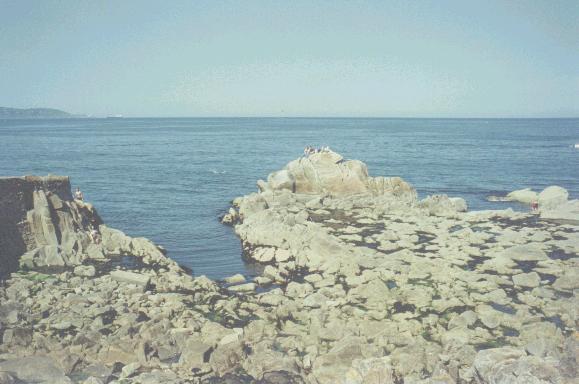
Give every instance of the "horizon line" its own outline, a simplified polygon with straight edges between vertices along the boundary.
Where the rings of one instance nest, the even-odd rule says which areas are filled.
[[[68,118],[83,118],[108,119],[112,120],[117,119],[144,119],[149,118],[153,119],[157,118],[192,119],[450,119],[494,120],[517,119],[579,119],[579,116],[546,116],[542,117],[536,116],[525,116],[491,117],[477,116],[473,117],[429,116],[377,116],[269,116],[265,115],[247,116],[219,116],[213,115],[209,116],[132,116],[116,115],[101,116],[82,115],[78,116],[73,116]]]

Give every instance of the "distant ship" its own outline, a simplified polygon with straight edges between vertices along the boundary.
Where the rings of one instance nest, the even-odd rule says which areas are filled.
[[[119,115],[115,115],[107,116],[106,119],[120,119],[124,118],[123,115],[117,114]]]

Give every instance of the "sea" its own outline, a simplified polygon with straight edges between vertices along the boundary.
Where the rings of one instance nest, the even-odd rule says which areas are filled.
[[[518,210],[528,210],[523,205],[485,201],[488,195],[503,195],[513,190],[528,187],[539,191],[552,184],[567,188],[572,198],[579,198],[579,150],[573,147],[579,140],[579,119],[402,119],[328,118],[141,118],[101,119],[0,120],[0,176],[42,175],[51,174],[70,176],[73,188],[80,187],[87,201],[93,203],[106,223],[131,235],[147,237],[166,248],[170,257],[191,270],[193,274],[218,279],[237,273],[252,277],[256,269],[242,260],[240,242],[230,227],[221,224],[219,220],[235,197],[257,191],[256,182],[302,155],[305,146],[328,146],[348,159],[358,159],[366,163],[372,176],[400,176],[416,188],[420,198],[435,194],[463,197],[471,210],[512,208]]]

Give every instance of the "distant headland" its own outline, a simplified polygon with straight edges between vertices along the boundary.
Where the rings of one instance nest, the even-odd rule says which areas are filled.
[[[49,108],[28,108],[24,109],[16,108],[0,107],[0,119],[19,119],[42,118],[70,118],[87,117],[84,115],[77,115],[66,112],[61,110]]]

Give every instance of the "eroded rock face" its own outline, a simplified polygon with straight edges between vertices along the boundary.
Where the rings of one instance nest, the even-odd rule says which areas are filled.
[[[538,201],[540,209],[545,210],[549,210],[553,209],[562,204],[566,203],[569,195],[567,190],[561,187],[557,186],[551,186],[544,189],[538,196]]]
[[[17,268],[20,256],[28,252],[23,263],[29,266],[73,265],[88,257],[86,250],[90,243],[89,232],[92,227],[103,224],[92,205],[73,200],[70,189],[70,182],[67,177],[55,176],[37,177],[33,175],[19,178],[0,178],[0,258],[0,274],[5,274]]]
[[[346,160],[340,155],[332,151],[323,151],[299,158],[287,164],[284,169],[270,174],[266,183],[258,183],[262,191],[274,191],[285,190],[300,194],[310,194],[321,195],[326,194],[338,196],[372,193],[378,195],[389,193],[399,196],[408,195],[415,198],[415,192],[411,186],[399,178],[375,178],[369,177],[366,165],[359,160]]]

